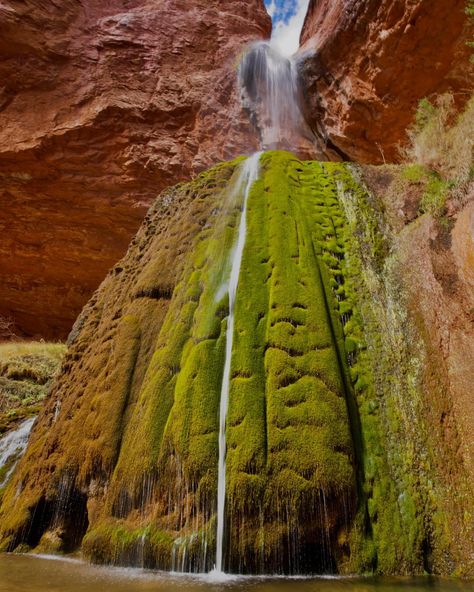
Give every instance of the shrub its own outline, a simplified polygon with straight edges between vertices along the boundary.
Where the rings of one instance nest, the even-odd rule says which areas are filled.
[[[445,206],[448,193],[451,186],[448,182],[445,181],[435,174],[431,174],[428,181],[420,203],[420,209],[421,213],[429,213],[435,216],[442,214]]]
[[[60,343],[30,342],[10,342],[0,344],[0,434],[14,427],[17,423],[25,418],[38,413],[42,401],[47,394],[52,380],[60,366],[65,352],[65,346]]]
[[[407,131],[410,142],[408,147],[404,149],[404,155],[407,161],[423,166],[430,171],[437,174],[440,179],[455,185],[460,185],[470,180],[472,173],[474,160],[473,156],[474,142],[474,97],[468,102],[463,112],[458,115],[452,94],[447,93],[438,97],[433,101],[422,99],[419,104],[414,125]]]

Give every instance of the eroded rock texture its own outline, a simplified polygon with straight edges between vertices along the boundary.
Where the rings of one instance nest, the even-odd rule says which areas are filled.
[[[406,130],[413,120],[418,101],[424,97],[451,89],[459,102],[467,99],[474,81],[472,64],[468,61],[471,51],[466,45],[466,40],[472,38],[472,30],[465,13],[466,0],[329,0],[311,0],[302,35],[300,54],[308,107],[307,117],[311,124],[328,142],[328,155],[369,163],[393,162],[399,159],[398,146],[406,141]]]
[[[12,315],[22,331],[58,338],[67,334],[75,317],[112,264],[120,258],[150,204],[161,189],[186,178],[220,160],[253,151],[256,140],[241,110],[235,86],[235,68],[240,50],[247,41],[269,35],[270,21],[260,0],[237,2],[229,0],[148,1],[144,0],[66,0],[62,3],[6,0],[0,7],[0,198],[2,212],[0,226],[0,315]]]

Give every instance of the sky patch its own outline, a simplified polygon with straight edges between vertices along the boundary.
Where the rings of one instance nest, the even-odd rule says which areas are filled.
[[[308,8],[309,0],[265,0],[265,4],[267,11],[271,17],[273,22],[272,45],[282,54],[289,57],[298,50],[300,35]]]

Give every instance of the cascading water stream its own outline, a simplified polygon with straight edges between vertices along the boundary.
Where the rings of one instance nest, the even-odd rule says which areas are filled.
[[[243,103],[249,112],[261,134],[261,145],[265,148],[292,147],[295,138],[312,137],[300,109],[300,93],[297,68],[293,59],[284,56],[269,42],[255,42],[244,56],[239,67],[239,78]],[[247,201],[252,185],[258,177],[261,151],[246,159],[237,186],[245,184],[242,211],[237,241],[232,257],[230,277],[228,286],[229,304],[229,313],[227,323],[225,360],[221,390],[220,405],[218,478],[217,522],[215,575],[223,574],[226,479],[226,425],[229,397],[234,327],[234,310],[241,265],[247,230]]]
[[[232,255],[230,276],[228,285],[229,305],[229,312],[227,321],[225,359],[221,389],[220,404],[219,439],[218,482],[217,517],[216,552],[215,573],[219,574],[223,572],[224,533],[225,511],[226,477],[226,423],[229,398],[232,352],[233,344],[235,303],[244,247],[246,241],[247,223],[246,218],[248,197],[253,184],[258,178],[261,152],[257,152],[247,159],[244,163],[238,185],[245,184],[244,191],[241,217],[238,232],[237,241]]]
[[[0,469],[7,467],[5,474],[0,479],[0,486],[4,485],[12,473],[17,461],[21,456],[25,450],[27,445],[31,429],[36,418],[34,417],[28,419],[21,423],[19,427],[15,430],[10,432],[0,439]]]

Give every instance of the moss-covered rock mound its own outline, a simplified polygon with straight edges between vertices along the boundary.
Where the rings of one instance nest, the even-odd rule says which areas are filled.
[[[261,174],[251,189],[248,202],[248,228],[237,293],[227,432],[226,519],[224,569],[244,573],[313,573],[371,571],[390,573],[422,573],[431,550],[437,493],[430,479],[429,458],[415,468],[413,450],[426,442],[420,409],[402,403],[405,388],[414,403],[420,393],[409,360],[411,350],[404,346],[398,318],[386,320],[387,294],[381,282],[389,251],[382,215],[353,170],[345,164],[302,162],[287,152],[268,152],[261,157]],[[0,543],[3,550],[26,549],[67,552],[80,548],[93,562],[156,567],[167,570],[202,571],[212,569],[215,559],[219,410],[228,310],[227,280],[241,213],[242,189],[239,182],[242,159],[217,166],[191,182],[165,191],[156,201],[124,259],[112,269],[75,324],[62,371],[31,436],[29,446],[6,491],[0,511]],[[408,449],[394,456],[393,443],[404,428],[410,439]],[[419,435],[408,431],[414,421],[420,426]]]

